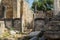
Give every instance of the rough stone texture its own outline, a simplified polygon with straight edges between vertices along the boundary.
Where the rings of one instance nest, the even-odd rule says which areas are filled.
[[[23,9],[23,13],[22,13],[23,15],[22,15],[22,19],[21,20],[22,20],[22,29],[24,31],[25,26],[27,27],[26,24],[28,25],[29,22],[29,25],[31,25],[34,24],[32,23],[33,22],[33,12],[30,10],[28,3],[25,0],[23,0],[23,8],[22,9],[20,9],[21,8],[21,5],[20,4],[21,4],[21,1],[20,0],[2,0],[1,5],[0,6],[3,6],[4,7],[4,11],[2,11],[2,7],[0,7],[1,10],[0,10],[0,12],[2,14],[2,12],[4,13],[4,18],[6,18],[6,19],[11,19],[12,18],[12,19],[20,18],[20,14],[21,14],[20,12],[21,12],[21,10]],[[11,22],[10,21],[7,21],[7,25],[10,25],[9,27],[11,26]],[[30,29],[32,26],[30,26]],[[9,23],[8,23],[9,22]],[[9,24],[10,23],[10,24]],[[32,24],[31,23],[32,23]]]
[[[2,0],[2,5],[5,7],[6,15],[5,14],[6,18],[12,18],[13,16],[13,7],[12,2],[13,4],[12,0]]]
[[[44,13],[42,12],[44,11],[38,11],[35,15],[34,13],[34,18],[45,18],[46,14]]]
[[[46,14],[42,12],[44,11],[39,11],[35,14],[34,15],[34,30],[37,31],[43,30],[45,24],[45,20],[44,22],[46,15]]]
[[[21,0],[17,0],[17,18],[20,18],[21,12],[22,8],[21,10]],[[23,13],[22,12],[22,14],[23,14]]]
[[[2,0],[1,4],[5,7],[5,13],[4,11],[5,15],[4,14],[5,17],[6,18],[20,18],[20,0]]]
[[[60,26],[59,28],[60,24],[60,21],[51,21],[47,24],[46,25],[44,28],[46,30],[51,30],[53,31],[56,30],[54,31],[59,30],[60,32]]]
[[[14,27],[12,26],[13,24],[12,23],[12,19],[8,19],[10,20],[6,19],[5,22],[6,28],[10,29],[10,28]]]
[[[60,21],[50,21],[49,24],[48,22],[46,26],[45,24],[44,30],[45,28],[44,32],[45,30],[44,35],[47,39],[48,38],[55,39],[59,39],[60,37]]]
[[[30,27],[30,29],[34,27],[33,26],[32,23],[33,25],[33,13],[30,9],[28,4],[25,0],[23,3],[23,14],[22,21],[23,25],[21,25],[25,28],[23,28],[24,30],[29,28],[28,27]],[[29,25],[30,26],[28,26],[28,25]],[[32,25],[32,26],[31,26],[31,25]]]
[[[20,30],[20,26],[21,28],[20,22],[21,24],[20,19],[15,19],[14,22],[14,26],[15,30],[21,31]]]
[[[3,32],[4,34],[5,26],[4,21],[0,21],[0,36]]]
[[[58,14],[60,11],[60,0],[54,0],[54,15],[58,15]]]
[[[13,0],[13,18],[17,18],[17,4],[17,0]],[[21,2],[19,0],[18,1]],[[20,13],[19,12],[19,14],[20,14]]]
[[[53,11],[47,11],[46,14],[46,18],[52,18],[53,16]]]
[[[34,25],[35,29],[35,31],[38,31],[43,30],[44,26],[44,23],[46,23],[42,20],[36,20]]]

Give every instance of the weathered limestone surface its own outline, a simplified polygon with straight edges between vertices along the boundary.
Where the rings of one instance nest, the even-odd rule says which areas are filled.
[[[4,16],[4,18],[6,18],[6,19],[13,19],[13,20],[17,18],[20,19],[20,14],[21,14],[20,12],[21,12],[22,9],[23,9],[23,13],[22,13],[23,15],[22,15],[22,19],[21,19],[22,20],[22,29],[24,31],[26,27],[26,29],[29,28],[29,27],[32,28],[32,24],[34,24],[32,23],[33,22],[33,12],[30,10],[28,3],[25,0],[23,0],[23,8],[22,9],[20,9],[21,8],[21,0],[2,0],[2,2],[1,2],[0,12],[2,14],[2,12],[3,12],[4,15],[3,16]],[[6,22],[7,25],[8,26],[10,27],[12,24],[11,24],[11,21],[8,21]],[[4,11],[2,11],[2,6],[4,7]],[[16,24],[14,24],[15,21],[13,21],[13,23],[15,26]],[[8,22],[10,22],[8,23]],[[28,26],[28,25],[30,25]],[[17,23],[17,22],[16,22]],[[9,24],[10,23],[10,24]],[[17,25],[18,26],[18,25]]]
[[[17,18],[20,18],[21,12],[20,14],[21,8],[20,10],[21,6],[21,0],[17,0]]]
[[[58,14],[60,11],[60,0],[54,0],[54,15],[58,15]]]
[[[30,10],[28,3],[26,1],[23,1],[23,17],[22,17],[22,23],[24,24],[22,26],[24,27],[23,30],[27,30],[29,28],[29,29],[32,29],[33,28],[33,25],[32,25],[33,24],[33,12]],[[29,27],[30,27],[30,28]]]
[[[12,23],[12,19],[8,19],[10,20],[6,19],[5,22],[6,28],[10,29],[14,26],[12,26],[13,24]]]
[[[35,15],[34,13],[34,18],[43,18],[44,19],[46,15],[46,14],[42,12],[44,11],[38,11]]]
[[[17,0],[13,0],[13,18],[17,18]],[[20,13],[19,12],[19,14],[20,14]]]
[[[35,14],[34,15],[34,30],[37,31],[43,30],[45,24],[45,20],[44,22],[46,15],[46,14],[42,12],[44,11],[39,11]]]
[[[5,26],[4,21],[0,21],[0,36],[3,32],[4,34]]]
[[[42,20],[37,20],[34,22],[35,24],[34,23],[35,31],[38,31],[43,30],[45,22]]]
[[[5,8],[6,12],[6,16],[5,14],[6,18],[12,18],[13,16],[13,4],[12,6],[13,1],[11,0],[2,0],[2,4]]]
[[[21,24],[20,19],[14,19],[14,29],[20,31],[21,29],[20,30]]]

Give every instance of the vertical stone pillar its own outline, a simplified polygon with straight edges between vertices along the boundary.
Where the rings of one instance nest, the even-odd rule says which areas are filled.
[[[60,9],[60,0],[54,0],[54,15],[57,15],[59,13]]]
[[[20,32],[23,32],[23,28],[22,24],[23,26],[22,19],[22,14],[21,16],[22,12],[21,12],[23,7],[21,5],[22,1],[21,3],[21,0],[17,0],[17,18],[20,18],[20,23],[21,21],[20,28]]]
[[[17,0],[17,18],[20,18],[20,1],[22,0]]]
[[[17,0],[13,0],[13,18],[17,18]]]
[[[5,26],[4,21],[1,21],[0,19],[0,36],[3,32],[4,34]]]
[[[1,3],[1,1],[3,0],[0,0],[0,5]]]
[[[20,29],[21,27],[21,32],[25,32],[22,30],[24,30],[23,23],[24,22],[23,19],[24,21],[23,16],[23,0],[21,0],[20,3],[20,17],[21,21],[21,25]]]
[[[13,18],[20,18],[20,0],[13,0]]]

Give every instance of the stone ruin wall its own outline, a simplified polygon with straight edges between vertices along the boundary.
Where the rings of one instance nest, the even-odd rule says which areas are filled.
[[[49,18],[53,18],[53,12],[52,11],[47,11],[46,13],[42,11],[38,11],[36,14],[34,14],[34,29],[35,31],[40,31],[40,30],[43,30],[45,24],[48,23],[50,20]],[[52,19],[51,20],[52,20]]]
[[[13,1],[11,0],[2,0],[2,4],[5,8],[5,15],[3,15],[7,18],[12,18],[13,16],[13,3],[12,5]]]
[[[25,31],[29,29],[32,29],[33,27],[33,14],[34,14],[32,10],[31,11],[28,4],[25,0],[23,3],[23,18],[22,16],[23,20],[22,18],[23,24],[23,26]]]
[[[4,18],[7,18],[7,20],[4,21],[7,21],[8,24],[8,21],[7,20],[10,19],[12,20],[12,17],[14,20],[15,18],[20,18],[20,4],[19,4],[20,3],[20,0],[17,1],[17,0],[2,0],[2,2],[1,2],[1,6],[4,6],[5,7],[5,10],[4,10]],[[31,26],[28,27],[29,30],[29,27],[30,27],[31,30],[32,26],[33,23],[32,23],[33,22],[33,12],[31,11],[27,2],[23,1],[23,16],[22,16],[22,26],[23,26],[23,32],[28,25],[29,22],[29,25],[31,25]],[[20,19],[16,19],[16,20],[20,20]],[[16,24],[17,22],[14,22]],[[10,24],[8,25],[9,26]],[[1,7],[0,8],[1,9]],[[19,15],[19,16],[18,16]],[[13,21],[12,22],[13,22]],[[11,23],[11,22],[10,22]],[[27,24],[27,25],[26,24]],[[15,25],[14,25],[15,26]],[[20,26],[19,26],[20,27]]]

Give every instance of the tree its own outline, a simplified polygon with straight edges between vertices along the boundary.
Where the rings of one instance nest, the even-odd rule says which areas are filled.
[[[52,10],[53,6],[53,0],[37,0],[39,1],[34,1],[32,5],[32,9],[36,10],[35,9],[36,4],[37,6],[36,8],[39,12],[41,10],[45,11],[48,10]]]

